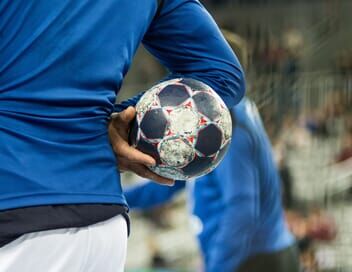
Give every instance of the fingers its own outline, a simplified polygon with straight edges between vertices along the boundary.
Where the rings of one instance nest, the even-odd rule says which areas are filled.
[[[132,163],[137,163],[142,164],[148,166],[154,166],[156,163],[154,159],[150,156],[146,154],[143,153],[135,148],[130,146],[126,140],[120,135],[116,129],[109,127],[109,134],[111,142],[111,143],[116,154],[119,158],[120,159],[124,158],[128,159]]]
[[[109,125],[109,132],[112,136],[113,135],[119,134],[125,140],[127,140],[128,136],[129,128],[130,130],[131,123],[135,117],[136,113],[135,108],[131,107],[130,107],[125,110],[115,115],[112,119]]]
[[[130,146],[127,141],[128,130],[131,122],[135,117],[136,111],[134,107],[130,107],[115,116],[109,126],[109,134],[112,145],[115,152],[118,158],[119,164],[119,169],[124,170],[131,171],[142,177],[149,179],[161,184],[166,185],[173,185],[174,181],[160,176],[156,174],[149,170],[146,166],[155,166],[156,162],[153,157],[143,153],[135,148]]]
[[[143,153],[135,148],[129,146],[127,142],[123,141],[119,141],[119,142],[115,144],[119,144],[119,146],[114,148],[115,149],[118,156],[123,158],[126,159],[132,163],[143,164],[141,165],[151,166],[155,166],[156,162],[153,157]]]
[[[143,165],[138,164],[134,163],[125,163],[125,161],[120,161],[119,164],[120,169],[131,171],[142,177],[156,182],[162,185],[173,186],[174,184],[174,180],[168,179],[160,176],[156,174],[151,171],[146,167]]]
[[[119,113],[115,118],[118,122],[114,122],[116,126],[117,125],[121,125],[121,123],[125,125],[129,125],[129,124],[134,118],[136,114],[136,111],[134,107],[128,107],[127,109]]]
[[[146,173],[145,171],[146,178],[153,181],[158,183],[162,185],[173,186],[175,182],[175,181],[158,175],[151,171],[152,170],[147,169]]]

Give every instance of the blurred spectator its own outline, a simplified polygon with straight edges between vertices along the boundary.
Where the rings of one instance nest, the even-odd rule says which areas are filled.
[[[316,109],[318,110],[313,110],[311,114],[306,121],[306,127],[309,132],[313,135],[319,137],[325,138],[329,136],[329,132],[327,124],[327,121],[325,117],[325,113],[320,109]]]
[[[291,231],[297,238],[298,244],[300,251],[300,257],[304,272],[318,272],[319,270],[314,243],[316,241],[323,242],[327,243],[332,241],[336,238],[337,232],[337,227],[333,218],[320,209],[311,209],[306,216],[300,212],[294,211],[286,211],[286,217],[289,227]]]
[[[291,170],[288,165],[286,158],[282,158],[279,162],[278,166],[279,170],[280,178],[281,178],[282,186],[283,204],[285,209],[292,209],[294,205],[293,192],[293,179],[292,175]]]
[[[337,69],[341,74],[346,75],[350,74],[352,71],[352,50],[350,49],[345,49],[340,51],[342,52],[337,56],[337,60],[336,63]]]
[[[347,129],[347,130],[343,136],[342,145],[342,147],[340,151],[337,155],[335,161],[337,163],[346,161],[352,158],[352,126],[348,128]]]

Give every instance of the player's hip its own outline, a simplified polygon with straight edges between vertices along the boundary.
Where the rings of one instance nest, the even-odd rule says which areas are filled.
[[[123,271],[126,256],[127,244],[127,225],[125,219],[121,214],[110,219],[87,227],[79,228],[58,229],[27,234],[0,249],[0,271],[13,272],[19,271],[56,272],[65,271],[80,272]]]

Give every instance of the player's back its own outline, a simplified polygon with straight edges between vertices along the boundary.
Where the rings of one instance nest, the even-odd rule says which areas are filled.
[[[88,0],[2,0],[0,4],[0,139],[0,175],[2,183],[0,189],[0,209],[14,208],[20,206],[61,203],[97,202],[120,202],[124,203],[116,169],[116,161],[108,140],[107,126],[110,115],[114,108],[115,98],[135,52],[154,16],[157,8],[157,0],[142,0],[137,2],[128,0],[106,0],[102,1]],[[33,195],[43,196],[34,200]]]
[[[239,102],[244,94],[244,76],[240,64],[223,37],[215,22],[198,0],[105,0],[101,1],[91,0],[2,0],[0,5],[0,141],[5,144],[0,146],[0,175],[2,182],[0,189],[0,210],[26,206],[61,203],[109,203],[126,204],[123,197],[114,155],[107,134],[107,127],[111,113],[122,108],[114,108],[115,98],[135,51],[141,42],[170,72],[169,77],[181,77],[198,79],[212,87],[230,108]],[[123,106],[136,105],[137,96]]]
[[[124,75],[127,71],[133,56],[155,13],[157,0],[148,0],[140,1],[136,4],[128,0],[81,1],[59,0],[50,1],[42,0],[5,0],[0,2],[0,73],[1,109],[26,114],[58,118],[70,117],[87,118],[98,115],[106,117],[113,108],[115,94],[119,89]]]
[[[252,146],[251,147],[253,159],[251,167],[255,169],[257,181],[257,193],[256,198],[257,202],[257,219],[255,233],[253,242],[256,246],[254,251],[271,250],[280,249],[285,245],[292,243],[292,235],[288,232],[284,218],[281,194],[281,185],[277,167],[275,163],[271,144],[261,120],[259,113],[255,104],[247,99],[246,99],[233,110],[235,122],[234,142],[236,146],[236,128],[246,130],[251,139]]]
[[[218,257],[223,257],[222,252],[236,252],[236,258],[226,261],[229,267],[234,267],[235,263],[239,264],[249,256],[261,253],[278,251],[292,245],[293,239],[285,224],[281,199],[279,176],[274,162],[270,143],[255,105],[246,98],[232,109],[234,124],[232,142],[224,159],[214,171],[206,176],[200,178],[195,182],[192,192],[194,197],[193,206],[193,212],[203,225],[200,230],[199,237],[206,261],[211,261],[208,256],[214,256],[214,249],[219,251]],[[221,245],[216,249],[217,244]]]

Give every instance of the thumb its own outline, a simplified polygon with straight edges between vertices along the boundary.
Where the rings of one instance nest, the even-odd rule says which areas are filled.
[[[135,118],[136,112],[135,108],[131,106],[126,109],[127,110],[122,111],[119,115],[120,120],[124,123],[129,123]]]

